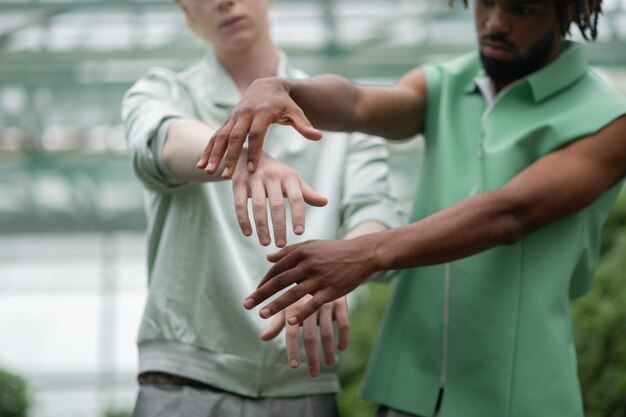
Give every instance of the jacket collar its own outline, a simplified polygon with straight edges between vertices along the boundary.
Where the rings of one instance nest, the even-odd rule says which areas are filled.
[[[554,60],[545,66],[525,77],[521,82],[529,85],[534,101],[538,103],[552,96],[565,89],[582,77],[586,72],[588,68],[588,61],[582,44],[569,41],[563,41],[563,47],[558,57]],[[485,75],[484,71],[481,67],[477,72],[476,75],[464,89],[465,93],[473,93],[479,91],[478,87],[475,80]]]

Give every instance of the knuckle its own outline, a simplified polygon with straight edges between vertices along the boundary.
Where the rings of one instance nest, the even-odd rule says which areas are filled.
[[[292,199],[291,199],[293,204],[304,204],[304,197],[300,194],[297,195],[292,197]]]
[[[305,344],[308,345],[315,345],[316,341],[316,337],[312,334],[305,334],[303,338]]]
[[[269,203],[271,208],[275,210],[278,209],[280,209],[284,207],[284,203],[283,199],[273,198],[269,200]]]
[[[310,300],[308,304],[309,304],[310,310],[316,311],[319,310],[322,305],[322,303],[318,300],[314,298],[315,299]]]
[[[252,204],[255,209],[264,209],[266,206],[266,202],[264,198],[253,198],[252,200]]]
[[[334,338],[332,334],[333,333],[331,333],[327,331],[322,331],[320,336],[322,341],[327,343],[332,342]]]
[[[237,208],[241,210],[242,209],[246,207],[247,203],[247,198],[241,197],[236,197],[234,202],[236,207]]]

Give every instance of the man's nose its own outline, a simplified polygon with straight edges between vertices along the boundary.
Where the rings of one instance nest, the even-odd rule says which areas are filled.
[[[234,3],[234,0],[216,0],[216,3],[218,10],[222,11],[226,11],[232,7]]]
[[[491,9],[487,18],[485,27],[488,33],[510,33],[511,28],[507,13],[500,7],[497,5]]]

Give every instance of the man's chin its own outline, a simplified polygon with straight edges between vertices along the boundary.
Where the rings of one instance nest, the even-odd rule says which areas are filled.
[[[482,54],[480,56],[483,69],[484,69],[486,74],[495,82],[499,84],[507,84],[520,78],[524,77],[527,73],[525,66],[517,59],[498,59],[487,57]]]

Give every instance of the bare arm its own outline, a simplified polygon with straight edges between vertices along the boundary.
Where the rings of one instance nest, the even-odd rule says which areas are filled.
[[[405,139],[422,131],[426,105],[426,79],[422,70],[418,69],[406,74],[394,87],[359,86],[341,77],[329,75],[303,80],[286,80],[275,78],[257,79],[248,89],[225,123],[214,133],[205,149],[197,167],[211,174],[216,172],[225,155],[224,177],[231,176],[244,143],[248,139],[248,170],[254,171],[261,153],[266,132],[270,124],[275,123],[292,126],[306,138],[318,141],[322,133],[314,127],[330,130],[358,131],[392,139]]]
[[[426,96],[426,82],[423,70],[417,69],[405,75],[396,85],[390,87],[358,85],[344,78],[333,75],[325,75],[303,80],[283,80],[284,86],[295,103],[301,108],[308,119],[317,129],[350,132],[357,131],[390,139],[406,139],[422,131]]]
[[[313,294],[313,298],[301,312],[289,321],[295,323],[306,317],[320,305],[351,291],[375,271],[423,266],[453,261],[485,250],[498,245],[513,243],[530,233],[552,222],[572,214],[587,206],[626,175],[626,116],[622,116],[593,136],[581,139],[540,159],[511,180],[503,189],[478,195],[461,201],[422,220],[404,227],[361,237],[350,241],[314,241],[292,246],[270,257],[274,264],[256,291],[243,303],[248,309],[257,305],[271,295],[295,282],[300,283],[261,310],[261,317],[267,317],[284,308],[304,293]]]
[[[210,175],[203,171],[195,169],[194,166],[202,152],[205,145],[206,140],[212,136],[215,131],[205,124],[197,120],[189,119],[176,119],[169,126],[163,149],[163,161],[167,168],[180,180],[191,182],[210,182],[223,180],[221,174],[222,166],[215,175]]]

